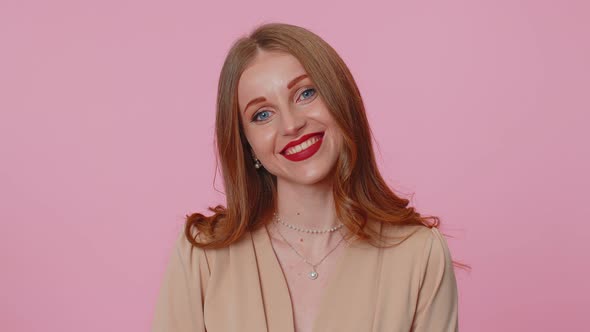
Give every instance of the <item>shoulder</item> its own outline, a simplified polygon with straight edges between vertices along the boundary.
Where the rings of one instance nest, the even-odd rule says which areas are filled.
[[[208,269],[210,257],[209,250],[194,246],[186,235],[184,228],[183,230],[178,233],[173,248],[174,253],[185,268],[189,270],[195,269],[196,270],[205,268]],[[196,230],[192,228],[191,233],[191,237],[200,243],[203,239],[200,233]]]
[[[384,226],[382,233],[387,239],[388,245],[393,245],[385,250],[387,255],[395,257],[395,261],[401,260],[406,262],[409,267],[424,274],[427,268],[440,270],[451,265],[452,261],[447,242],[445,238],[438,228],[434,227],[430,228],[423,225],[404,225],[400,226]]]
[[[430,228],[424,225],[383,225],[382,232],[381,231],[382,238],[387,244],[404,246],[405,248],[412,249],[420,249],[438,239],[440,234],[439,230],[436,228]]]

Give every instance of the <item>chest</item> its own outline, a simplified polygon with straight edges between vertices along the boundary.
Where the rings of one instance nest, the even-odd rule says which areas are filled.
[[[314,332],[337,331],[342,332],[377,331],[409,332],[414,315],[419,287],[420,270],[412,268],[416,259],[405,254],[400,256],[391,251],[384,252],[369,246],[341,246],[331,254],[318,267],[318,280],[309,280],[307,274],[310,268],[302,259],[277,245],[273,248],[266,232],[260,232],[253,240],[240,243],[244,247],[235,246],[222,250],[213,250],[208,252],[210,275],[203,300],[204,322],[209,332],[243,332],[247,331],[266,332]],[[341,249],[345,249],[343,256]]]
[[[344,252],[343,247],[335,250],[314,269],[318,274],[317,279],[311,279],[309,275],[313,270],[312,266],[303,261],[301,257],[293,255],[288,248],[284,248],[278,247],[275,251],[285,278],[290,294],[293,311],[293,315],[296,332],[307,332],[312,331],[313,325],[322,302],[327,295],[326,290],[330,282],[337,278],[336,269],[341,257]],[[317,260],[311,262],[317,264]]]

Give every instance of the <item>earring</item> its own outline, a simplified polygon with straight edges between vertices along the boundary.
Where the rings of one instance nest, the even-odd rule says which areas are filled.
[[[255,165],[254,163],[255,168],[259,169],[262,165],[259,160],[255,158]]]

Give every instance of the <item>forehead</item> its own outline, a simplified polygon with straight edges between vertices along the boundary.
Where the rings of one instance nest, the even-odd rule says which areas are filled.
[[[241,110],[249,100],[262,96],[267,96],[282,89],[286,91],[286,87],[290,80],[306,72],[300,62],[291,54],[279,52],[272,52],[262,51],[256,57],[246,69],[240,77],[238,85],[238,99]]]

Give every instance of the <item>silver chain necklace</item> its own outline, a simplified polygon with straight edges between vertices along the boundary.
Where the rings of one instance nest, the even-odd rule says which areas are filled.
[[[312,280],[313,280],[317,279],[319,275],[317,271],[316,272],[316,267],[320,265],[340,244],[344,239],[344,237],[342,237],[335,247],[328,252],[318,263],[314,264],[311,263],[292,246],[281,233],[278,227],[277,226],[277,231],[281,237],[287,244],[298,256],[302,258],[304,262],[312,267],[312,271],[308,272],[308,277]],[[276,217],[276,212],[275,215]]]
[[[286,223],[279,218],[276,212],[274,212],[273,215],[278,222],[287,227],[294,230],[301,232],[313,234],[320,234],[324,233],[333,232],[340,229],[340,228],[344,226],[343,224],[329,228],[324,230],[308,229],[301,228],[297,226],[290,224]]]

